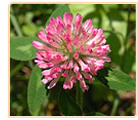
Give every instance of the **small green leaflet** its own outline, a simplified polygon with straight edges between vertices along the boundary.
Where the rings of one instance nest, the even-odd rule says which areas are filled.
[[[41,105],[46,97],[46,91],[45,86],[41,81],[42,76],[41,71],[41,69],[37,66],[36,65],[33,69],[29,82],[28,89],[28,98],[27,98],[28,100],[29,110],[32,115],[34,115],[36,112],[37,111],[40,109]]]
[[[33,39],[34,40],[38,40],[38,38],[36,37],[20,37],[10,40],[10,57],[13,59],[17,60],[26,61],[34,59],[37,51],[38,50],[34,48],[32,44]]]
[[[136,83],[130,76],[126,74],[121,71],[117,70],[112,70],[114,71],[109,71],[108,73],[108,77],[104,77],[107,79],[108,83],[107,83],[109,86],[109,88],[117,90],[125,90],[132,91],[136,89]]]

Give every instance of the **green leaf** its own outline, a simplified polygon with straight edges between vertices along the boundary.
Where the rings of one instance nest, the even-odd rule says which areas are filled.
[[[24,61],[31,60],[35,58],[35,55],[37,51],[38,50],[34,48],[32,44],[33,39],[34,40],[38,40],[38,38],[36,37],[18,37],[18,38],[10,40],[10,56],[12,59]]]
[[[99,112],[93,112],[85,115],[86,116],[107,116]]]
[[[70,95],[63,89],[61,89],[59,96],[59,107],[63,115],[68,116],[82,116],[82,112],[80,108],[77,104],[71,97],[72,96],[68,96]]]
[[[109,71],[108,73],[108,77],[106,77],[106,78],[108,82],[107,84],[108,84],[111,89],[120,90],[127,90],[131,91],[135,90],[136,86],[136,82],[128,75],[122,72],[123,71],[116,70],[112,70],[114,71]]]
[[[41,71],[41,69],[37,66],[36,65],[33,69],[29,82],[28,89],[28,102],[30,113],[33,115],[40,109],[41,105],[43,102],[46,96],[46,91],[45,86],[41,81],[42,76]]]
[[[68,6],[67,5],[63,5],[61,6],[54,11],[47,21],[46,24],[48,24],[51,17],[57,18],[55,17],[59,16],[63,17],[63,15],[65,12],[69,12],[70,14],[70,10]]]

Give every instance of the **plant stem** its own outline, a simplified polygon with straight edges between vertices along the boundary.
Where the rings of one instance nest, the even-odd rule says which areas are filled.
[[[119,104],[119,99],[117,97],[114,101],[112,110],[110,115],[113,116],[116,114],[117,108]]]
[[[82,110],[83,100],[83,93],[80,87],[80,85],[79,81],[77,81],[76,86],[76,101],[77,103],[80,107]]]

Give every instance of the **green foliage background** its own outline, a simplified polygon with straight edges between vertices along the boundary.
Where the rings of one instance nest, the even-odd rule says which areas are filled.
[[[136,38],[136,5],[134,4],[128,5],[130,4],[69,4],[68,6],[75,17],[78,12],[83,16],[83,22],[87,19],[92,19],[94,28],[103,28],[104,32],[107,43],[110,44],[111,50],[112,51],[109,55],[111,58],[112,62],[108,64],[105,64],[106,67],[110,67],[119,69],[128,74],[135,80],[136,64],[136,52],[135,48]],[[89,85],[90,89],[84,94],[84,103],[83,108],[85,113],[91,113],[87,115],[94,115],[97,111],[102,113],[106,115],[127,116],[135,115],[135,92],[133,91],[130,92],[126,91],[126,92],[119,90],[117,92],[104,86],[101,82],[95,80],[93,84]],[[40,30],[45,28],[46,22],[51,15],[53,11],[57,8],[61,6],[60,4],[14,4],[10,6],[10,40],[17,38],[15,37],[20,37],[24,36],[32,38],[37,36],[37,34]],[[28,81],[31,75],[32,69],[35,65],[33,61],[17,61],[10,58],[10,78],[11,76],[10,83],[10,116],[30,116],[27,101],[27,91]],[[48,92],[48,97],[44,101],[40,110],[36,111],[35,115],[39,115],[43,116],[48,115],[61,115],[60,108],[65,106],[58,106],[58,95],[54,92],[61,92],[67,94],[63,91],[58,91],[62,84],[62,80],[57,86],[52,89],[52,91]],[[74,88],[68,92],[74,99],[75,97],[74,92],[76,88]],[[22,58],[27,60],[22,53],[21,55]],[[10,49],[16,49],[11,47]]]

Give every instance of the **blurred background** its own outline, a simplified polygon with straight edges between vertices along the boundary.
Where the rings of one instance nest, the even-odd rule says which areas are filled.
[[[92,19],[94,28],[102,28],[104,32],[107,42],[110,46],[112,51],[109,55],[111,58],[111,63],[105,64],[106,67],[117,68],[123,71],[128,74],[134,79],[136,79],[136,4],[68,4],[69,7],[74,16],[79,12],[83,17],[83,23],[87,19]],[[135,115],[135,100],[136,98],[135,91],[128,92],[120,91],[116,91],[109,89],[101,83],[99,81],[95,80],[93,84],[89,85],[90,89],[84,93],[84,102],[83,107],[84,113],[89,113],[93,111],[97,111],[102,113],[106,115],[121,116],[131,116]],[[12,4],[10,7],[10,39],[19,36],[36,36],[40,30],[45,28],[46,21],[47,21],[53,11],[62,4]],[[31,61],[25,61],[23,62],[10,59],[10,116],[29,116],[31,115],[28,110],[27,99],[27,89],[29,78],[31,74],[32,68],[35,64]],[[60,111],[58,107],[58,97],[56,93],[59,89],[63,82],[58,82],[59,86],[57,85],[45,100],[41,108],[40,113],[41,116],[57,116],[61,115]],[[72,96],[75,100],[74,88],[70,91],[69,91]]]

